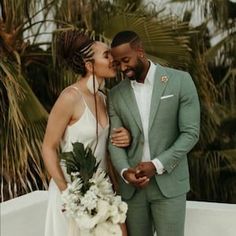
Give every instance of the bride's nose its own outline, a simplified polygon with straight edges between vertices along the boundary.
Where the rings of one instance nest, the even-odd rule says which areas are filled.
[[[112,55],[110,53],[109,55],[109,59],[110,63],[113,63],[114,60]]]
[[[114,59],[111,54],[109,57],[109,63],[111,67],[115,68],[116,66]]]

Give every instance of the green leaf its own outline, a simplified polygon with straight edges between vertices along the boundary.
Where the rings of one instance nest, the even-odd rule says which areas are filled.
[[[62,152],[60,156],[66,163],[66,169],[68,174],[70,175],[74,172],[79,172],[79,177],[82,179],[83,183],[83,192],[86,192],[87,190],[90,186],[89,180],[97,169],[98,165],[96,161],[96,159],[90,147],[85,148],[83,143],[78,142],[72,143],[73,151],[69,152]]]

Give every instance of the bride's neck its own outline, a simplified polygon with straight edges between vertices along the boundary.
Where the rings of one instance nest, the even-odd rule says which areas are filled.
[[[91,77],[89,76],[84,76],[86,77],[81,77],[77,82],[77,83],[80,88],[81,92],[86,93],[84,94],[90,95],[91,93],[88,88],[88,85],[87,84],[89,79],[91,79]],[[98,77],[94,78],[97,80],[99,87],[101,86],[104,81],[104,78],[96,78]]]

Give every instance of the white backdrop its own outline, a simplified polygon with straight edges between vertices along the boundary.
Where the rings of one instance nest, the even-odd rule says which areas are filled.
[[[1,203],[1,236],[43,236],[44,232],[44,227],[47,204],[47,191],[36,191],[3,203]],[[185,230],[185,236],[236,236],[236,204],[226,204],[202,202],[196,202],[188,201],[187,206]]]

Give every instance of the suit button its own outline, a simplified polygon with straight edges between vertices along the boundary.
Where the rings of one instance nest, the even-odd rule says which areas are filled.
[[[176,163],[172,165],[171,168],[173,169],[178,165]]]

